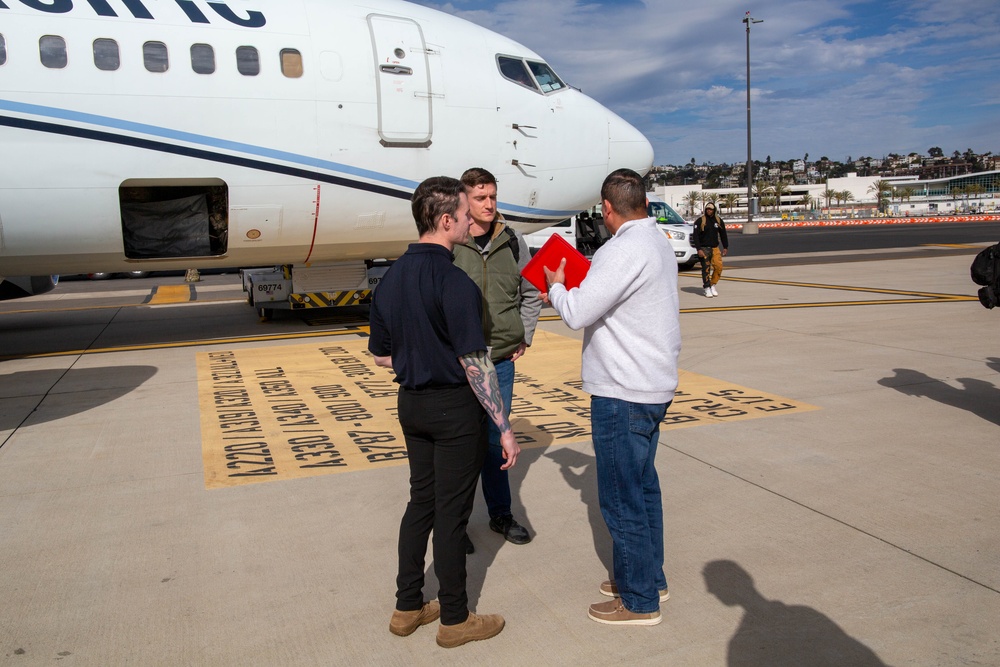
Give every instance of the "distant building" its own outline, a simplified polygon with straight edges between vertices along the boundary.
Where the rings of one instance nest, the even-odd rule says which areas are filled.
[[[938,179],[920,180],[913,176],[859,176],[853,172],[844,177],[828,179],[827,183],[810,183],[785,184],[780,203],[774,201],[773,193],[754,193],[755,197],[769,198],[771,203],[761,208],[757,218],[778,218],[795,213],[805,216],[866,216],[875,214],[878,204],[876,194],[871,187],[878,181],[885,181],[890,187],[889,214],[906,216],[1000,211],[1000,169]],[[714,197],[724,217],[736,219],[745,218],[747,213],[747,191],[745,183],[723,181],[728,187],[706,189],[700,184],[657,186],[654,193],[687,218],[700,214],[704,202]],[[835,196],[828,201],[825,195],[826,190],[850,193],[850,198],[838,201]],[[730,209],[722,201],[729,194],[736,194],[736,205]],[[692,192],[696,202],[691,205]]]

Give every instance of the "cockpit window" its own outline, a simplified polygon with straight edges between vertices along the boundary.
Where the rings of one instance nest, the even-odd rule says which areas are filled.
[[[538,92],[546,94],[566,88],[565,84],[546,63],[537,61],[527,61],[519,57],[498,55],[497,60],[499,69],[503,77],[518,84]]]
[[[562,89],[566,86],[549,66],[542,62],[528,61],[528,65],[543,93],[547,93]]]
[[[498,64],[502,75],[507,79],[514,82],[537,91],[538,90],[523,60],[519,58],[515,58],[506,56],[498,56]]]
[[[6,48],[4,36],[0,33],[0,65],[5,64],[6,60]]]

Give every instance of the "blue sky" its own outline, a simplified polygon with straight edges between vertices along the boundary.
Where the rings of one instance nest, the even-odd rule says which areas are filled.
[[[761,0],[739,3],[729,0],[507,0],[453,0],[449,2],[418,2],[462,17],[513,38],[542,55],[565,80],[606,105],[638,127],[653,142],[656,164],[746,162],[746,32],[742,19],[748,9],[763,22],[752,27],[751,38],[753,158],[790,159],[808,154],[810,160],[921,153],[936,145],[949,154],[956,150],[1000,153],[1000,2],[996,0]]]

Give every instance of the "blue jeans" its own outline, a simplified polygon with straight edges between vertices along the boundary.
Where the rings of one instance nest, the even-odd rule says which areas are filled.
[[[592,435],[596,456],[599,504],[613,541],[613,557],[614,577],[624,606],[633,613],[650,613],[659,610],[659,591],[667,587],[663,566],[664,557],[662,503],[658,478],[654,463],[659,434],[659,426],[669,404],[642,404],[592,395],[591,404]]]
[[[483,495],[486,502],[489,516],[494,518],[511,515],[511,495],[507,470],[501,470],[500,466],[504,464],[499,430],[490,418],[487,418],[489,447],[481,474]],[[499,387],[507,415],[509,418],[513,393],[514,376],[515,370],[513,361],[505,359],[495,363]]]

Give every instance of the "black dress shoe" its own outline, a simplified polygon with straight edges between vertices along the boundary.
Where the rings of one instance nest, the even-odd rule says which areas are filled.
[[[505,539],[514,544],[521,545],[529,543],[532,539],[528,532],[524,527],[517,523],[511,515],[491,518],[489,525],[493,531],[504,535]]]

